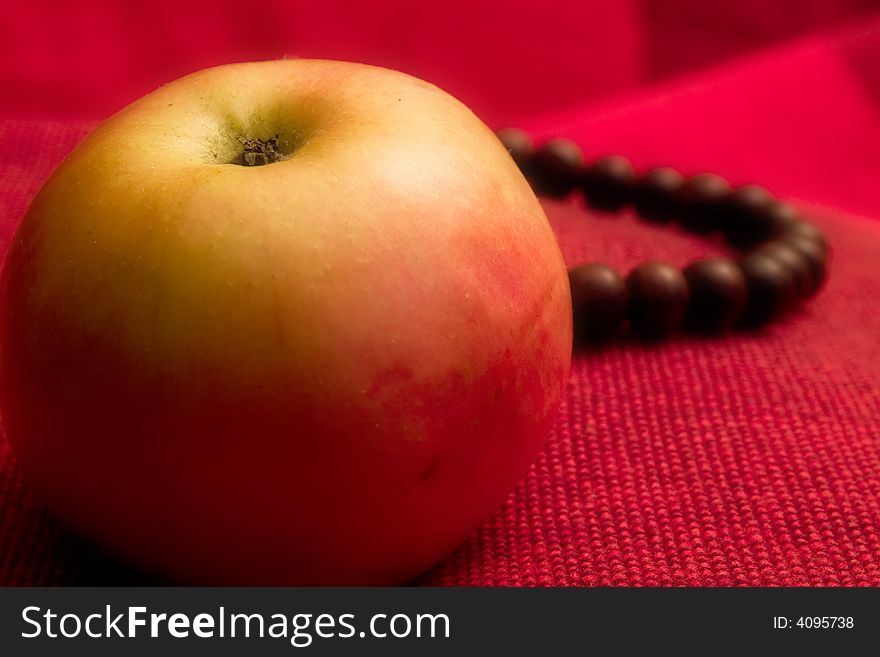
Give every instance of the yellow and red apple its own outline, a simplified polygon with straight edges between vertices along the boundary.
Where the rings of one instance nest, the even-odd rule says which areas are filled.
[[[329,584],[395,583],[415,575],[446,554],[500,503],[531,463],[549,430],[567,377],[571,345],[570,301],[564,264],[542,208],[494,134],[460,102],[426,82],[389,70],[347,63],[301,60],[232,65],[202,71],[162,87],[105,121],[66,159],[38,194],[12,242],[0,284],[0,400],[7,433],[33,487],[66,522],[115,554],[182,583]]]

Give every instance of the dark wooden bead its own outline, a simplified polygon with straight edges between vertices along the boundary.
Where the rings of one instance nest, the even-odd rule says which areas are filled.
[[[774,202],[774,197],[767,189],[761,186],[753,184],[748,184],[737,187],[730,192],[727,203],[736,211],[746,214],[758,214],[764,211],[770,204]]]
[[[526,131],[516,128],[505,128],[496,132],[496,135],[510,154],[513,159],[521,170],[525,170],[531,159],[535,151],[535,146],[532,137]]]
[[[827,253],[828,245],[825,235],[813,224],[800,220],[792,222],[783,229],[781,236],[783,239],[796,238],[804,238],[814,241],[820,246],[823,251]]]
[[[687,281],[690,292],[690,301],[686,317],[687,327],[703,332],[719,332],[729,329],[741,315],[745,307],[747,295],[746,281],[742,271],[738,265],[729,259],[720,257],[697,260],[684,269],[683,274]]]
[[[583,175],[581,183],[582,189],[590,206],[601,211],[617,211],[633,200],[633,195],[636,179],[635,172],[629,160],[622,156],[614,155],[599,159],[586,169]]]
[[[625,316],[629,295],[626,284],[617,272],[609,266],[599,263],[591,263],[571,269],[569,275],[571,290],[575,336],[577,340],[584,342],[604,340],[613,335],[619,328]]]
[[[687,282],[683,274],[676,268],[664,263],[656,262],[648,262],[638,267],[631,272],[626,280],[630,295],[628,314],[633,330],[643,337],[650,338],[663,337],[677,330],[682,326],[689,299],[689,292]]]
[[[684,183],[684,177],[675,169],[668,167],[660,167],[654,169],[643,176],[636,183],[633,200],[635,208],[639,215],[646,220],[661,223],[671,220],[679,214],[678,195]]]
[[[776,200],[764,210],[764,214],[769,227],[768,239],[782,236],[787,229],[800,220],[800,213],[794,206],[787,202]]]
[[[827,273],[828,254],[827,249],[823,247],[821,243],[808,237],[796,235],[783,237],[780,241],[799,252],[806,260],[809,264],[812,273],[811,284],[806,296],[811,296],[817,292],[824,283]]]
[[[768,254],[755,252],[746,255],[739,262],[747,284],[747,303],[739,324],[746,328],[755,328],[763,325],[779,316],[790,306],[795,294],[795,280],[782,263]]]
[[[678,197],[680,205],[680,221],[683,227],[690,231],[700,234],[707,234],[721,228],[723,221],[725,209],[725,205],[730,189],[728,182],[720,176],[710,173],[703,173],[694,176],[684,182],[680,190]]]
[[[731,191],[723,203],[721,222],[721,229],[728,241],[735,246],[744,247],[756,244],[769,238],[772,234],[771,223],[768,218],[768,210],[774,202],[773,196],[763,187],[756,185],[744,185]]]
[[[562,138],[555,138],[548,141],[539,147],[532,158],[529,170],[532,185],[536,193],[557,198],[565,197],[572,191],[583,173],[584,163],[583,154],[579,146],[570,140]]]
[[[783,265],[791,275],[795,284],[795,297],[801,299],[810,295],[815,288],[814,283],[814,269],[807,257],[794,247],[784,241],[780,240],[767,243],[757,248],[756,252],[769,255]]]

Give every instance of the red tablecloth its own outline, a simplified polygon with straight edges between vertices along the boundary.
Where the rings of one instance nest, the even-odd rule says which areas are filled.
[[[508,115],[484,97],[488,115],[513,119],[540,135],[563,134],[580,141],[589,155],[623,151],[639,165],[672,164],[687,172],[716,169],[736,183],[758,181],[798,203],[829,234],[833,249],[831,280],[817,299],[787,320],[758,333],[713,340],[688,339],[652,346],[623,342],[602,351],[576,355],[561,415],[538,461],[499,512],[420,582],[429,584],[538,585],[880,585],[880,219],[880,17],[829,32],[819,32],[706,69],[643,86],[638,68],[620,93],[571,94],[549,107],[520,100]],[[0,440],[0,585],[140,581],[139,577],[75,540],[35,503],[4,442]],[[650,256],[680,264],[710,248],[696,238],[641,224],[629,216],[614,218],[589,213],[578,203],[547,203],[547,209],[568,262],[599,258],[624,268]],[[91,125],[81,120],[0,119],[0,247],[5,251],[10,235],[45,176]],[[37,108],[12,101],[5,114],[44,114],[59,106],[85,111],[90,106],[69,95]],[[11,62],[2,62],[0,79],[10,80]],[[475,72],[464,86],[465,95],[478,86]],[[616,63],[614,80],[624,79],[627,67]]]

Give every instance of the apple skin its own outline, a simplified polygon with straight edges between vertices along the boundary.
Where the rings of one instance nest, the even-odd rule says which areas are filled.
[[[426,82],[387,69],[311,59],[225,65],[190,75],[155,91],[109,118],[72,152],[40,191],[14,238],[0,280],[0,403],[8,438],[35,491],[70,526],[111,552],[174,582],[211,584],[391,584],[411,578],[441,559],[495,510],[531,464],[551,426],[567,379],[571,348],[571,308],[565,266],[548,222],[532,191],[492,132],[460,102]],[[276,137],[291,157],[261,167],[232,164],[246,139]]]

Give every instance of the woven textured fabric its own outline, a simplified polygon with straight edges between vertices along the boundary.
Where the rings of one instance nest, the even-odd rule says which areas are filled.
[[[786,321],[758,334],[648,346],[622,342],[601,351],[576,355],[560,419],[534,467],[498,513],[421,582],[433,584],[506,585],[744,585],[880,585],[880,374],[878,370],[880,225],[846,217],[820,217],[835,249],[833,276],[817,300]],[[18,585],[138,581],[138,577],[77,542],[34,502],[3,441],[0,445],[0,583]],[[639,223],[632,217],[591,217],[577,202],[551,203],[546,206],[568,261],[577,262],[596,252],[619,265],[661,255],[677,263],[708,251],[701,240]],[[38,123],[6,123],[2,128],[3,242],[51,165],[85,132],[85,126]]]
[[[760,332],[710,339],[684,338],[657,346],[621,341],[600,351],[576,354],[561,414],[542,454],[502,508],[445,560],[417,581],[422,585],[880,585],[880,221],[865,215],[880,216],[880,77],[873,62],[880,61],[880,22],[854,39],[812,38],[748,61],[647,89],[602,104],[573,107],[523,121],[536,135],[567,134],[582,143],[590,156],[618,150],[631,155],[640,167],[668,163],[691,173],[702,167],[719,171],[737,183],[757,180],[796,202],[828,233],[834,251],[830,281],[820,295],[798,312]],[[76,539],[38,506],[14,463],[4,439],[0,441],[0,585],[126,583],[144,580]],[[676,264],[719,248],[692,236],[640,223],[628,214],[613,218],[588,212],[578,200],[545,204],[568,263],[602,259],[623,269],[647,258],[661,258]],[[47,173],[90,127],[79,122],[0,121],[0,248],[5,252],[11,233]]]
[[[623,344],[575,357],[562,417],[535,466],[500,513],[427,579],[430,583],[516,585],[880,585],[880,376],[878,372],[880,227],[826,219],[822,223],[835,245],[834,276],[819,298],[794,317],[759,334],[649,346]],[[633,220],[600,233],[579,207],[550,207],[569,257],[584,250],[587,234],[611,261],[629,262],[662,254],[675,263],[700,252],[697,244],[671,237],[666,243]]]

